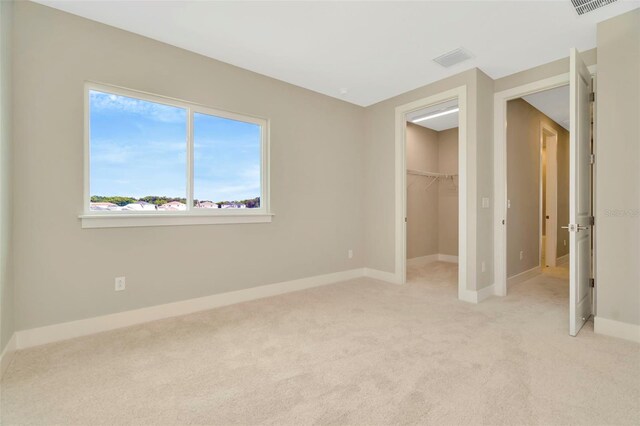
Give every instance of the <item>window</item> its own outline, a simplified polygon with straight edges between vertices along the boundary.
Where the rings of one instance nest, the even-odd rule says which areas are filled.
[[[86,84],[86,147],[85,208],[82,217],[83,227],[138,226],[206,223],[271,222],[271,217],[268,210],[268,132],[266,120],[220,111],[190,103],[97,84]]]

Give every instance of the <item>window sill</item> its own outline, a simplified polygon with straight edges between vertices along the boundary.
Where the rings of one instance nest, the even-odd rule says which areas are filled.
[[[81,222],[82,228],[104,228],[127,227],[170,226],[193,225],[234,224],[263,223],[268,223],[272,222],[273,214],[267,213],[230,214],[142,214],[84,214],[79,216]]]

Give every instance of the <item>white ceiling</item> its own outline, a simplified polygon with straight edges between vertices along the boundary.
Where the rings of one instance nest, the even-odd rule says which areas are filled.
[[[570,118],[570,90],[568,85],[525,96],[523,99],[567,130],[569,130]]]
[[[640,6],[640,0],[620,0],[579,18],[569,0],[450,1],[376,2],[342,1],[291,2],[269,1],[101,1],[35,0],[40,3],[152,38],[303,87],[360,105],[366,106],[470,68],[478,67],[494,79],[568,56],[570,47],[586,50],[596,46],[596,23]],[[431,60],[435,57],[462,46],[474,55],[472,59],[445,69]]]
[[[437,131],[441,131],[453,128],[458,127],[458,120],[459,112],[449,114],[414,123],[414,124]],[[406,119],[410,122],[415,119],[419,118],[442,111],[457,107],[458,103],[457,99],[445,102],[435,105],[407,114]]]

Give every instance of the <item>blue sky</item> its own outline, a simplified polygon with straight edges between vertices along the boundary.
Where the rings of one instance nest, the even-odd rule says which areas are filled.
[[[204,114],[194,113],[194,198],[199,200],[228,201],[253,198],[260,195],[260,126],[254,124],[231,120]]]
[[[187,111],[181,108],[95,91],[90,91],[91,195],[142,197],[148,195],[165,195],[171,197],[186,197],[186,133]],[[260,195],[260,126],[197,113],[194,116],[194,198],[202,200],[222,201],[254,198]]]

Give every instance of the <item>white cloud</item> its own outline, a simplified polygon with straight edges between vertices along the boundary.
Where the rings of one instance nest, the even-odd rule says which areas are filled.
[[[91,109],[97,111],[102,111],[111,110],[143,115],[154,120],[164,122],[185,122],[186,118],[186,110],[180,108],[153,102],[150,102],[123,96],[104,93],[92,90],[90,94]]]

